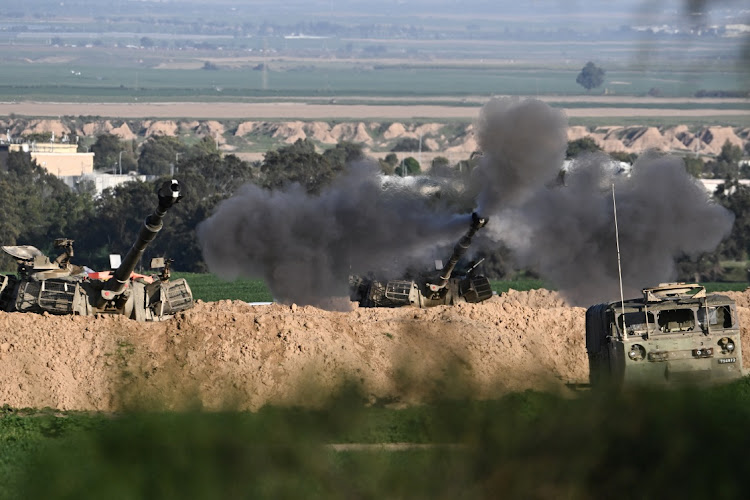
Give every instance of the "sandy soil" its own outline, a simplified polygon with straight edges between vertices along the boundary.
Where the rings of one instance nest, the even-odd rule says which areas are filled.
[[[188,407],[254,409],[268,403],[320,404],[330,389],[349,379],[361,384],[370,400],[414,403],[434,395],[467,390],[482,398],[525,389],[565,390],[564,382],[588,380],[584,337],[585,309],[568,307],[556,293],[540,290],[528,292],[510,292],[483,303],[428,309],[354,309],[349,312],[333,312],[292,305],[250,306],[241,302],[198,303],[194,309],[163,323],[145,324],[118,317],[93,318],[44,316],[16,313],[0,313],[0,406],[112,411],[134,403],[164,408]],[[731,294],[738,302],[742,324],[750,326],[750,291]],[[744,345],[750,345],[750,330],[742,329]]]
[[[96,116],[120,118],[174,118],[217,119],[328,119],[336,118],[377,119],[475,119],[480,108],[455,106],[421,105],[404,106],[394,105],[363,105],[307,104],[296,102],[235,103],[231,102],[205,103],[98,103],[6,102],[0,104],[0,115],[39,116],[55,117],[64,116]],[[565,110],[569,117],[658,117],[745,116],[748,110],[714,109],[685,110],[661,108],[604,107],[600,108],[571,108]]]
[[[252,306],[239,302],[198,303],[194,309],[164,323],[144,324],[118,317],[97,318],[45,316],[16,313],[0,313],[0,405],[112,411],[135,400],[152,402],[161,407],[203,406],[210,408],[257,408],[268,402],[319,403],[329,390],[348,379],[361,383],[369,398],[410,403],[436,393],[467,387],[481,398],[528,388],[562,389],[565,381],[586,379],[587,373],[584,343],[584,309],[566,307],[555,293],[545,291],[511,292],[482,304],[429,309],[359,309],[348,312],[330,312],[315,308],[278,305]]]

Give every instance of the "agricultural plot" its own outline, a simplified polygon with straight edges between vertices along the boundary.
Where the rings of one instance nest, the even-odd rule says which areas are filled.
[[[246,280],[242,279],[229,282],[221,279],[211,274],[185,273],[174,273],[174,277],[187,279],[190,285],[195,299],[210,302],[220,300],[240,300],[248,302],[263,302],[273,300],[272,295],[262,280]],[[524,291],[552,288],[542,280],[525,278],[527,279],[503,280],[491,280],[492,290],[497,293],[504,293],[509,290]],[[708,292],[741,291],[745,290],[750,284],[746,282],[718,282],[716,283],[704,283]]]
[[[457,67],[446,65],[427,66],[409,63],[374,65],[363,63],[350,64],[309,62],[269,63],[267,72],[248,67],[229,67],[216,70],[190,69],[161,69],[157,67],[139,66],[92,65],[85,63],[4,63],[4,70],[0,76],[0,100],[59,100],[87,102],[102,100],[120,102],[147,101],[233,100],[252,98],[318,96],[333,98],[340,96],[404,96],[417,98],[427,96],[520,95],[531,96],[584,94],[583,89],[574,81],[580,68],[548,69],[501,67],[473,64]],[[726,73],[698,73],[687,70],[609,70],[604,86],[608,94],[627,96],[644,96],[652,89],[659,89],[661,95],[673,97],[691,97],[700,89],[743,90],[743,81],[739,74],[728,77]]]

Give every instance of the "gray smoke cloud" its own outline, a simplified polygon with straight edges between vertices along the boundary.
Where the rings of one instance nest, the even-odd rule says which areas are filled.
[[[526,197],[557,176],[563,164],[567,147],[567,119],[561,111],[552,108],[542,101],[506,98],[490,100],[482,109],[477,122],[477,140],[483,155],[480,164],[474,172],[474,180],[478,194],[477,201],[478,213],[488,215],[510,205],[521,203]]]
[[[730,233],[734,218],[732,213],[711,201],[705,189],[687,173],[681,158],[647,156],[633,165],[630,176],[618,175],[607,155],[588,155],[575,161],[565,178],[565,186],[544,188],[537,191],[522,205],[498,214],[489,229],[493,239],[505,242],[514,253],[520,265],[531,267],[557,286],[570,303],[583,306],[619,298],[619,287],[612,190],[613,183],[615,188],[624,289],[627,297],[640,294],[641,288],[676,279],[675,259],[683,255],[694,257],[714,249]]]
[[[467,187],[455,189],[455,180],[413,179],[410,186],[397,182],[384,183],[375,164],[356,164],[315,197],[296,184],[275,192],[246,184],[235,196],[219,204],[213,215],[198,226],[198,236],[209,270],[225,278],[251,277],[264,279],[278,301],[321,305],[328,297],[348,295],[348,275],[376,272],[381,276],[398,276],[411,264],[425,268],[440,247],[453,244],[468,228],[470,215],[455,213],[455,206],[474,207],[491,221],[480,239],[484,245],[508,245],[520,267],[531,267],[557,287],[572,304],[586,305],[619,297],[611,190],[613,182],[616,187],[625,288],[630,292],[675,277],[675,257],[713,250],[732,228],[733,214],[710,201],[708,194],[685,170],[681,159],[649,156],[637,162],[629,176],[616,174],[607,155],[594,155],[578,159],[565,177],[565,186],[557,182],[567,147],[565,114],[537,100],[493,99],[484,106],[477,122],[477,136],[483,155]],[[423,195],[430,183],[443,183],[443,198]]]
[[[377,164],[362,163],[350,166],[347,173],[337,179],[317,196],[310,195],[298,184],[283,190],[271,191],[252,185],[243,186],[235,196],[221,203],[211,217],[199,225],[197,232],[205,260],[211,271],[226,279],[241,277],[259,277],[264,279],[276,299],[301,304],[321,304],[332,296],[348,296],[348,275],[379,271],[385,275],[396,273],[419,261],[423,264],[437,245],[453,242],[468,227],[470,216],[454,214],[434,205],[418,190],[396,183],[383,185]]]

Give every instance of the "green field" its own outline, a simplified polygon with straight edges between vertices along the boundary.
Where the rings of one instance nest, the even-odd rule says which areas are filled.
[[[469,64],[463,67],[450,65],[396,64],[286,63],[270,64],[266,73],[246,67],[220,69],[215,71],[198,69],[161,69],[139,66],[121,66],[113,61],[96,65],[72,62],[61,64],[30,64],[7,62],[0,73],[0,101],[40,100],[89,101],[95,100],[118,101],[208,101],[219,98],[226,100],[263,97],[314,96],[332,97],[342,96],[488,96],[498,94],[521,95],[587,95],[575,81],[579,68],[562,69],[499,67],[489,65]],[[613,95],[634,96],[645,95],[651,88],[658,88],[665,97],[691,97],[700,89],[745,90],[741,73],[699,72],[689,69],[671,71],[646,69],[642,70],[612,70],[608,72],[604,87],[592,93],[599,96],[604,90]]]
[[[233,281],[225,281],[212,274],[184,273],[173,273],[174,278],[181,277],[187,279],[196,300],[208,301],[229,300],[239,300],[249,302],[264,302],[273,300],[272,294],[262,280],[253,280],[241,279]],[[525,291],[543,288],[554,289],[555,288],[538,279],[521,278],[512,280],[496,280],[490,281],[494,292],[503,293],[511,289],[519,291]],[[703,283],[708,292],[733,291],[744,291],[750,284],[746,282],[715,282],[717,283]]]
[[[166,498],[524,498],[747,498],[748,449],[750,434],[742,431],[750,417],[750,379],[746,378],[727,386],[711,390],[637,391],[614,394],[580,393],[574,398],[531,392],[512,394],[496,401],[476,401],[467,393],[451,399],[438,399],[427,405],[398,409],[364,403],[364,396],[353,387],[333,395],[329,405],[319,409],[266,407],[255,413],[123,413],[115,415],[5,409],[0,410],[0,498]]]
[[[262,280],[254,280],[240,279],[233,281],[225,281],[212,274],[184,273],[173,273],[173,277],[177,278],[181,277],[187,279],[196,300],[201,300],[206,302],[222,300],[240,300],[248,302],[264,302],[273,300],[272,294]],[[520,279],[508,281],[492,281],[493,290],[499,293],[505,292],[512,288],[521,291],[544,288],[544,281],[533,279]]]

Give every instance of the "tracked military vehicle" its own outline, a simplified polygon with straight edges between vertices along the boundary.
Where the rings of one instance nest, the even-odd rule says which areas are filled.
[[[609,385],[655,385],[708,384],[733,380],[743,376],[739,320],[735,302],[725,295],[707,294],[705,288],[696,284],[668,283],[643,290],[643,296],[639,298],[596,305],[586,311],[586,343],[590,372],[590,382],[593,387]]]
[[[101,314],[117,314],[140,321],[156,321],[166,319],[175,313],[193,307],[193,299],[191,291],[185,279],[170,280],[170,261],[156,259],[152,264],[163,269],[158,276],[144,276],[133,272],[145,249],[161,229],[163,216],[181,198],[179,184],[176,180],[166,182],[158,189],[158,207],[146,218],[137,238],[131,249],[114,271],[94,272],[84,267],[73,265],[71,261],[74,255],[73,240],[60,238],[55,241],[55,246],[63,251],[53,262],[34,246],[3,246],[2,250],[16,259],[18,266],[17,275],[0,275],[0,310],[61,315],[70,314],[87,316]]]
[[[460,302],[479,303],[493,296],[488,278],[475,273],[478,263],[459,275],[455,273],[456,265],[469,247],[475,233],[487,224],[487,219],[473,212],[469,229],[457,243],[446,265],[435,272],[420,275],[414,279],[389,280],[383,281],[355,276],[350,278],[350,298],[363,307],[393,307],[410,306],[423,308],[441,305],[450,305]]]

